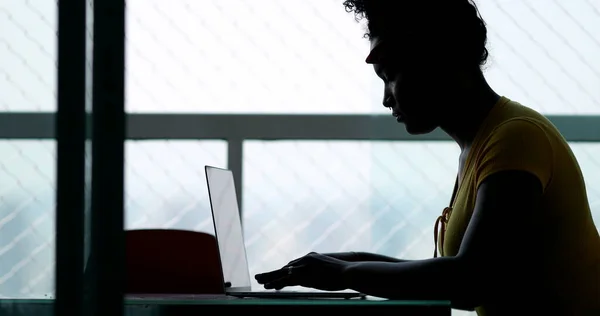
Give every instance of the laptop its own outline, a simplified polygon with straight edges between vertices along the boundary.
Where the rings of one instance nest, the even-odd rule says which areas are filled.
[[[318,291],[297,291],[253,290],[251,286],[251,277],[249,271],[241,223],[233,173],[229,170],[209,166],[205,166],[209,197],[215,233],[222,269],[225,291],[226,295],[248,298],[284,298],[288,299],[295,298],[314,299],[319,298],[332,299],[366,298],[364,294],[351,291],[336,292]]]

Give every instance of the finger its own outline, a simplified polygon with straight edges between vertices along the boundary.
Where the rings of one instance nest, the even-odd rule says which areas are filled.
[[[288,269],[280,269],[276,270],[260,274],[255,274],[255,278],[258,283],[263,284],[268,283],[281,278],[287,275],[288,273]]]
[[[293,278],[286,276],[265,284],[264,285],[265,289],[271,289],[280,290],[286,287],[290,286],[299,285],[294,283],[293,282]]]
[[[274,289],[279,290],[285,287],[292,286],[299,286],[297,285],[303,286],[311,283],[310,276],[307,278],[305,274],[307,267],[304,265],[300,266],[294,266],[291,275],[287,270],[288,274],[277,279],[272,280],[269,282],[265,282],[264,286],[267,289]]]
[[[270,283],[268,283],[264,284],[264,288],[268,290],[272,290],[272,289],[276,290],[280,290],[284,288],[285,286],[285,284],[284,283],[277,280],[277,281]]]
[[[277,279],[280,277],[277,272],[277,269],[276,271],[272,271],[255,275],[255,278],[258,283],[263,284]]]

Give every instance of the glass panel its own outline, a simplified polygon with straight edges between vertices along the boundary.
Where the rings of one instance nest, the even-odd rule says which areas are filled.
[[[600,113],[600,71],[600,60],[596,56],[600,55],[600,43],[597,33],[592,31],[600,28],[600,2],[584,0],[558,1],[509,1],[493,0],[477,2],[482,15],[488,24],[489,42],[491,57],[487,73],[490,84],[500,92],[506,94],[513,99],[548,114],[596,114]]]
[[[25,140],[0,140],[0,218],[0,298],[47,298],[52,296],[54,291],[54,228],[55,219],[54,215],[55,193],[54,189],[56,181],[55,141]]]
[[[159,228],[179,229],[213,233],[213,226],[207,194],[206,181],[204,170],[204,165],[212,165],[218,167],[226,167],[227,159],[227,144],[223,141],[128,141],[126,145],[126,229]]]
[[[458,147],[450,142],[383,142],[297,141],[247,141],[244,147],[243,212],[250,270],[251,274],[280,267],[291,259],[313,251],[369,251],[408,259],[429,258],[433,252],[433,227],[435,219],[449,202],[457,167]],[[600,173],[600,144],[582,144],[572,144],[586,177],[589,196],[596,222],[600,224],[600,179],[592,176]]]
[[[185,1],[169,3],[163,1],[129,0],[128,5],[127,90],[128,112],[222,112],[226,113],[241,112],[261,113],[265,112],[364,113],[371,111],[373,78],[372,70],[363,63],[369,44],[362,36],[363,30],[337,1],[305,0],[301,6],[291,6],[284,1],[251,1],[245,0],[223,1]]]
[[[53,294],[54,270],[54,251],[55,141],[10,141],[2,140],[0,144],[0,216],[0,298],[40,298],[49,297]],[[127,142],[127,228],[164,228],[187,229],[213,233],[203,167],[207,164],[224,167],[226,163],[226,143],[221,141],[151,141],[143,142]]]
[[[18,112],[29,111],[56,111],[56,93],[57,33],[57,1],[0,1],[0,18],[2,22],[0,36],[0,86],[3,90],[0,94],[0,111],[14,111]]]
[[[304,141],[300,142],[284,141],[273,142],[247,141],[244,147],[244,214],[244,223],[251,274],[281,266],[291,259],[313,251],[370,251],[408,259],[430,257],[433,252],[432,230],[435,219],[448,202],[454,184],[458,147],[451,142],[433,142],[427,143],[405,142]]]
[[[304,0],[301,5],[281,0],[180,1],[130,0],[128,4],[127,45],[127,107],[130,112],[273,113],[384,113],[381,104],[383,85],[364,61],[369,48],[368,41],[361,36],[364,32],[362,25],[356,22],[351,14],[346,13],[340,1]],[[600,114],[600,61],[599,39],[592,30],[600,29],[600,3],[586,0],[556,1],[512,1],[490,0],[479,1],[481,13],[488,24],[491,59],[487,67],[487,77],[498,91],[524,104],[548,114]]]

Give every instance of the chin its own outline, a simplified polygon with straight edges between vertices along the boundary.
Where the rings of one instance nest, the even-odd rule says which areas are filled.
[[[405,126],[406,132],[412,135],[421,135],[430,133],[434,131],[437,127],[437,126],[430,124],[420,124],[402,122]]]

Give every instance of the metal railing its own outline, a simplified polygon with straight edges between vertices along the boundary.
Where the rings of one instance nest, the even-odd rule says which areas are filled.
[[[243,186],[243,141],[248,140],[322,140],[369,141],[450,141],[449,137],[439,129],[427,135],[410,135],[387,115],[252,115],[236,114],[127,114],[127,140],[225,140],[227,144],[227,166],[234,172],[240,208],[242,206]],[[0,139],[54,139],[54,113],[0,113]],[[558,128],[569,142],[600,142],[600,116],[555,116],[547,116]]]

